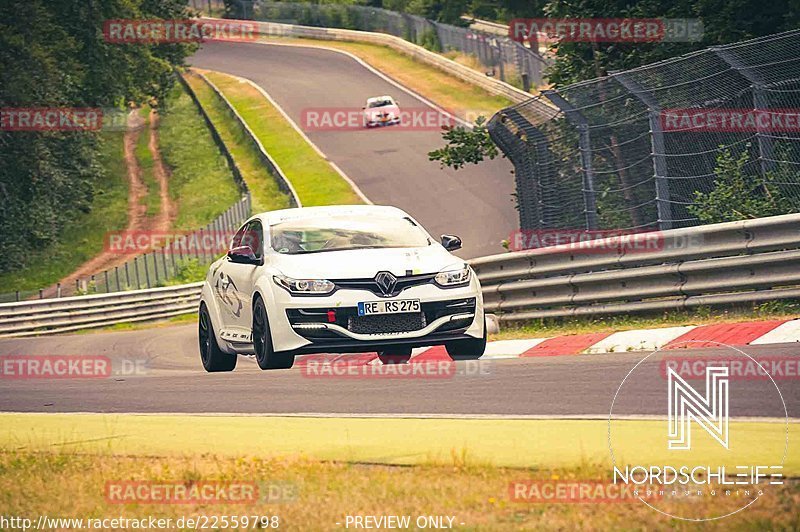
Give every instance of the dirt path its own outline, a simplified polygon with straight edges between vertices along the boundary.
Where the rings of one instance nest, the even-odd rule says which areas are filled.
[[[160,118],[155,110],[151,110],[150,115],[150,136],[148,146],[154,162],[153,168],[154,176],[159,185],[160,205],[160,210],[153,222],[152,230],[157,231],[166,231],[170,229],[174,221],[177,214],[177,209],[175,204],[171,200],[169,193],[169,171],[164,163],[159,150],[159,132]]]
[[[147,207],[144,201],[148,190],[142,178],[142,171],[135,154],[137,143],[145,127],[146,122],[136,110],[130,115],[128,128],[124,134],[123,147],[129,185],[128,198],[128,223],[125,231],[142,231],[165,232],[170,229],[176,214],[176,206],[170,199],[168,187],[169,172],[164,163],[158,147],[158,129],[159,117],[155,111],[151,111],[149,118],[151,127],[148,146],[154,161],[153,173],[159,185],[160,205],[158,214],[154,217],[146,217]],[[98,283],[104,282],[102,271],[119,266],[132,259],[134,255],[127,255],[105,248],[100,253],[80,266],[73,272],[61,280],[62,295],[74,294],[77,279],[86,280],[94,273]],[[44,297],[55,297],[57,293],[57,284],[44,290]]]

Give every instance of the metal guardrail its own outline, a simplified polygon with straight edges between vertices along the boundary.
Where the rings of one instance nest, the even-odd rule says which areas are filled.
[[[580,246],[563,246],[500,254],[469,261],[482,283],[486,311],[498,314],[501,322],[511,322],[531,319],[686,309],[691,307],[747,303],[800,298],[800,214],[786,215],[658,232],[641,233],[592,241]],[[202,282],[187,285],[89,296],[0,304],[0,337],[58,333],[119,323],[158,319],[196,311]],[[644,249],[633,247],[644,243]]]
[[[497,313],[501,321],[510,322],[542,318],[684,309],[698,306],[755,302],[800,297],[800,214],[788,215],[657,232],[640,233],[591,241],[583,243],[522,251],[475,259],[471,263],[482,283],[486,310]]]
[[[122,323],[163,319],[196,311],[203,282],[183,285],[113,293],[29,301],[14,303],[0,304],[0,337],[16,337],[59,333],[106,326]]]
[[[193,72],[202,79],[207,84],[226,107],[228,111],[240,125],[259,153],[259,157],[268,171],[275,179],[278,185],[279,190],[289,197],[289,207],[301,207],[302,205],[298,195],[291,183],[275,160],[268,154],[263,145],[247,123],[233,105],[219,88],[206,76],[202,72]]]
[[[261,36],[290,37],[324,40],[366,42],[389,47],[422,62],[426,63],[463,80],[482,88],[492,94],[503,96],[515,103],[530,100],[533,95],[495,78],[486,75],[422,47],[395,36],[381,33],[331,28],[324,28],[260,21],[242,21],[243,23],[254,24]],[[201,20],[216,21],[222,20],[205,17]]]

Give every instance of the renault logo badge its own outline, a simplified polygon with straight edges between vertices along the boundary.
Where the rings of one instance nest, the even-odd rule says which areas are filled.
[[[391,295],[394,290],[397,280],[397,279],[392,273],[383,271],[385,272],[379,272],[375,277],[375,281],[382,293],[386,296]]]

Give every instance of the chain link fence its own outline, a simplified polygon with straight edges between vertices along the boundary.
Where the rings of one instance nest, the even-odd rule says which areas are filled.
[[[489,123],[490,135],[515,166],[521,230],[556,228],[646,230],[676,228],[713,222],[720,205],[730,209],[730,219],[752,217],[746,209],[759,210],[758,217],[800,211],[800,29],[734,44],[714,47],[654,64],[567,86],[498,112]]]
[[[453,58],[462,60],[470,66],[525,90],[544,83],[543,71],[548,62],[536,51],[512,39],[494,34],[436,22],[418,16],[371,7],[353,5],[250,1],[239,2],[240,16],[266,21],[308,26],[358,30],[390,34]],[[467,57],[459,58],[460,53]]]

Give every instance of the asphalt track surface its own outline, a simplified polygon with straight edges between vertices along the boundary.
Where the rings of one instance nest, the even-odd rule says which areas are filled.
[[[458,362],[453,373],[414,378],[315,376],[297,366],[289,370],[261,371],[251,358],[241,357],[234,372],[210,374],[203,371],[199,358],[195,324],[133,331],[0,340],[0,355],[101,355],[111,358],[112,376],[98,379],[0,379],[0,411],[39,412],[137,412],[290,414],[404,414],[539,416],[607,416],[616,391],[628,373],[647,353],[639,352],[514,359],[492,359],[476,363]],[[663,415],[666,408],[666,383],[656,370],[662,353],[656,353],[626,379],[613,410],[615,415]],[[783,408],[771,382],[762,380],[731,380],[731,413],[735,416],[782,418]],[[800,347],[797,343],[740,347],[752,357],[789,357],[796,363],[800,362]],[[790,417],[800,417],[800,387],[796,377],[776,380]],[[730,355],[730,351],[704,349],[671,352],[672,356],[688,357]],[[122,368],[140,367],[139,375],[118,375]],[[691,381],[693,385],[702,389],[703,381]]]
[[[360,110],[367,98],[386,94],[394,96],[402,110],[425,108],[435,113],[427,104],[402,90],[342,53],[318,48],[220,42],[205,44],[189,61],[194,66],[232,74],[252,80],[266,90],[317,146],[353,180],[370,200],[377,204],[393,205],[404,209],[417,219],[435,236],[447,233],[460,235],[465,245],[459,255],[466,258],[502,253],[501,241],[519,226],[511,195],[514,191],[513,167],[508,160],[500,158],[458,170],[440,169],[439,164],[428,160],[427,153],[444,145],[440,129],[403,130],[393,126],[373,129],[348,129],[329,131],[313,131],[303,118],[303,110],[313,108]]]

